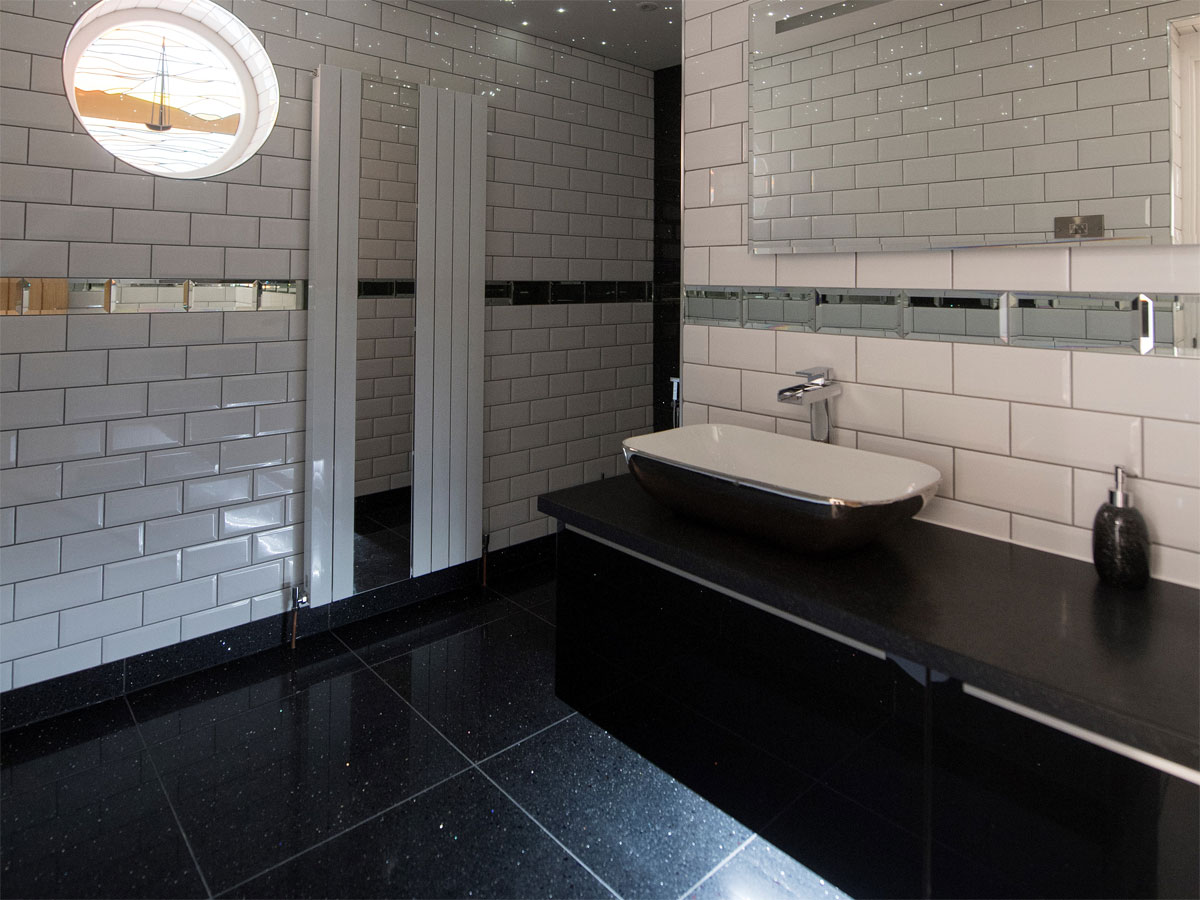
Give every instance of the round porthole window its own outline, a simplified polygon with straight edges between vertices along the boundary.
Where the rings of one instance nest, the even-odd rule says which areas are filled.
[[[261,147],[274,125],[279,105],[279,92],[274,70],[264,48],[242,21],[209,0],[101,0],[82,15],[69,36],[62,62],[67,96],[78,119],[97,142],[122,161],[151,174],[188,179],[211,177],[241,165]]]

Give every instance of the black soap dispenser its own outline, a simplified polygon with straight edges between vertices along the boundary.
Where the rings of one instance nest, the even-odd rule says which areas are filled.
[[[1131,504],[1130,496],[1125,490],[1125,470],[1118,465],[1115,469],[1115,489],[1109,491],[1109,502],[1098,508],[1093,525],[1093,562],[1102,580],[1116,586],[1135,589],[1144,587],[1150,578],[1150,541],[1144,517]]]

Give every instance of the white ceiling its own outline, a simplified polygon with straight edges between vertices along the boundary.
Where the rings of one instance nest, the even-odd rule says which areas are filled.
[[[529,0],[424,0],[426,5],[574,47],[653,70],[681,64],[682,0]]]

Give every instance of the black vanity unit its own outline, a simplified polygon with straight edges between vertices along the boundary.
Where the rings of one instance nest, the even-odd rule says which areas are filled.
[[[1023,897],[1200,896],[1200,601],[1195,590],[1155,581],[1143,592],[1127,593],[1101,585],[1089,564],[920,522],[909,522],[872,546],[841,556],[803,557],[671,514],[624,476],[543,495],[538,508],[558,519],[557,688],[561,697],[629,745],[851,896]]]

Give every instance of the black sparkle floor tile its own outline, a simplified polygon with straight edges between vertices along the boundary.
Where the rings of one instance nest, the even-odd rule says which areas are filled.
[[[844,900],[847,895],[760,837],[755,837],[731,859],[714,872],[695,889],[687,894],[686,900],[729,900],[733,898],[753,898],[757,900]]]
[[[382,528],[364,533],[356,533],[354,537],[354,586],[356,593],[410,578],[410,541],[408,535],[388,528]]]
[[[652,763],[752,830],[767,824],[815,783],[809,776],[647,685],[622,691],[586,710],[585,716]]]
[[[557,607],[554,599],[550,601],[534,605],[529,607],[529,611],[533,614],[553,625],[557,624]]]
[[[3,787],[0,791],[0,882],[5,897],[200,897],[208,895],[123,699],[5,734],[2,755]]]
[[[375,665],[377,672],[473,760],[480,760],[571,714],[572,710],[554,695],[555,638],[553,626],[526,612],[518,613],[420,647],[409,654]]]
[[[526,609],[530,609],[549,602],[553,602],[555,598],[556,584],[553,572],[541,568],[525,569],[513,574],[492,579],[489,586],[494,590]]]
[[[467,590],[422,601],[336,629],[333,633],[369,665],[376,664],[456,634],[515,613],[520,608],[486,588],[473,588]]]
[[[677,897],[704,877],[752,834],[748,830],[582,716],[575,716],[482,764],[483,769],[615,891],[627,898]]]
[[[613,895],[479,773],[467,771],[234,889],[227,896],[262,898],[365,897],[409,898],[520,897],[607,898]]]
[[[368,669],[334,676],[303,690],[185,732],[150,747],[172,801],[212,890],[220,891],[462,770],[467,762]]]
[[[262,652],[131,694],[128,701],[148,743],[158,743],[272,703],[338,675],[365,668],[363,663],[331,634],[321,633],[299,640],[295,649],[283,647]]]

